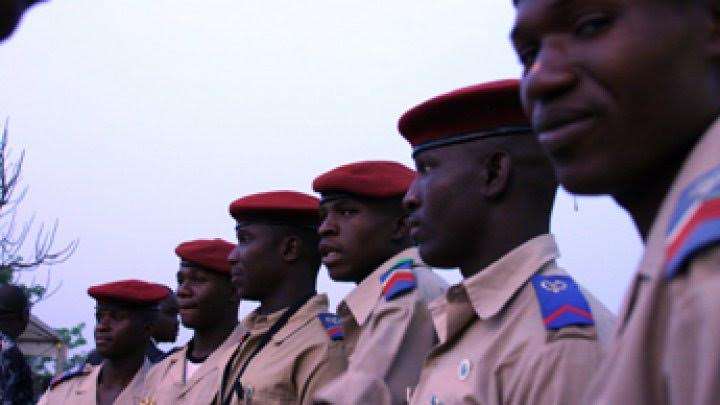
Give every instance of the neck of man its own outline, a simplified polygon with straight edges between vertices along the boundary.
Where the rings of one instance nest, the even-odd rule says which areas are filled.
[[[107,358],[103,360],[102,367],[98,383],[105,387],[117,386],[126,387],[132,380],[143,365],[145,358],[145,347],[148,345],[141,345],[142,349],[119,358],[113,359]]]
[[[225,317],[221,322],[214,324],[212,328],[202,329],[195,329],[193,338],[192,350],[190,354],[193,358],[202,358],[211,355],[218,347],[222,345],[238,324],[237,317],[237,313],[231,317]]]
[[[261,300],[261,304],[257,311],[260,315],[267,315],[289,307],[303,299],[316,295],[315,280],[311,282],[295,280],[287,280],[273,290],[273,292]],[[303,270],[297,269],[298,273]],[[293,274],[292,271],[287,274]]]
[[[381,266],[393,257],[405,250],[413,246],[409,239],[400,244],[389,244],[388,250],[378,254],[375,264],[370,266],[363,274],[362,278],[352,281],[357,285],[361,283],[369,276]]]
[[[520,219],[522,210],[511,210],[519,214],[513,214],[509,211],[498,218],[514,218],[510,221],[495,221],[496,225],[485,228],[496,231],[485,233],[486,237],[481,237],[477,242],[473,254],[459,265],[460,271],[464,278],[469,278],[481,271],[527,241],[549,232],[549,215],[528,215],[524,221]],[[524,211],[532,213],[533,209]]]
[[[641,180],[634,182],[623,190],[612,195],[616,202],[626,210],[630,215],[644,243],[646,243],[651,227],[666,196],[678,172],[684,162],[684,158],[676,161],[671,164],[658,165],[651,175],[641,176]]]

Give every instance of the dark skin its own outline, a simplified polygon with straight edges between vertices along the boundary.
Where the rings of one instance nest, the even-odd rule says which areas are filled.
[[[14,339],[18,338],[26,328],[29,321],[30,309],[29,301],[22,288],[15,285],[6,284],[0,286],[0,331]]]
[[[0,42],[6,39],[14,32],[18,25],[24,12],[32,5],[38,2],[37,0],[0,0]]]
[[[152,329],[152,321],[148,314],[148,309],[143,310],[126,308],[119,304],[100,306],[96,311],[96,325],[95,330],[96,350],[104,358],[101,371],[98,378],[97,393],[96,392],[98,404],[113,404],[119,395],[132,380],[137,372],[143,365],[145,358],[145,349],[150,340]]]
[[[343,197],[324,202],[320,206],[321,224],[318,231],[321,238],[319,248],[322,260],[328,269],[332,279],[336,281],[348,281],[360,283],[380,265],[396,254],[413,245],[409,235],[407,216],[403,209],[401,199],[370,199]]]
[[[581,194],[609,194],[630,213],[641,236],[645,239],[660,206],[689,151],[720,112],[720,4],[711,1],[643,0],[589,0],[585,1],[521,0],[516,3],[517,12],[510,38],[524,68],[521,92],[524,108],[542,145],[551,157],[560,181],[569,191]]]
[[[236,290],[232,285],[228,275],[197,267],[181,267],[177,274],[178,285],[176,294],[180,310],[180,315],[183,325],[194,330],[192,349],[190,355],[194,358],[203,358],[208,356],[224,342],[238,324],[237,316],[240,300]]]
[[[532,135],[518,135],[479,140],[436,148],[421,152],[414,157],[418,174],[405,196],[404,203],[410,217],[410,234],[416,242],[423,260],[431,266],[449,268],[458,267],[465,278],[472,276],[531,238],[548,232],[551,209],[557,185],[551,166]]]
[[[175,293],[171,291],[167,298],[160,302],[159,307],[159,314],[152,337],[158,342],[163,342],[174,343],[177,337],[179,324],[178,316],[179,314],[179,305]]]
[[[232,281],[243,299],[260,301],[259,314],[269,314],[291,306],[302,299],[316,294],[315,285],[319,265],[316,245],[309,245],[310,236],[301,234],[305,232],[315,232],[310,230],[297,230],[292,227],[255,222],[238,224],[236,231],[238,245],[231,253],[228,259],[232,265]]]

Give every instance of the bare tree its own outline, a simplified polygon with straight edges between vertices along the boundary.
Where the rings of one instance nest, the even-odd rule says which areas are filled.
[[[27,187],[20,187],[21,173],[24,160],[24,150],[14,162],[10,159],[11,152],[8,146],[8,124],[6,120],[0,140],[0,283],[18,282],[21,273],[34,270],[41,266],[52,266],[66,261],[74,252],[78,244],[78,239],[73,240],[61,248],[54,247],[58,226],[57,219],[51,227],[46,227],[44,223],[40,223],[35,232],[31,232],[35,223],[35,214],[30,219],[19,224],[17,220],[17,208],[27,194]],[[27,291],[33,302],[41,301],[46,295],[49,287],[49,276],[43,285],[36,283],[34,277],[31,283],[25,285]],[[31,234],[35,237],[32,248],[27,247],[28,238]]]

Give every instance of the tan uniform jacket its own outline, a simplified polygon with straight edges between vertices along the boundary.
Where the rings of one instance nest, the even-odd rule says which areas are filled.
[[[82,373],[78,375],[60,383],[56,386],[48,389],[44,395],[39,400],[38,405],[72,404],[75,405],[97,405],[97,390],[98,378],[103,364],[96,366],[85,365]],[[114,402],[115,405],[138,405],[142,404],[145,378],[152,364],[146,358],[144,363],[133,379],[120,394]]]
[[[585,293],[596,326],[568,326],[555,330],[546,329],[537,294],[530,280],[533,275],[566,275],[555,263],[558,252],[552,235],[542,235],[528,241],[472,277],[450,288],[446,295],[430,305],[440,342],[428,355],[419,383],[412,395],[411,404],[428,404],[579,404],[587,382],[596,371],[604,352],[600,342],[609,342],[614,325],[614,317],[599,301]]]
[[[152,367],[146,378],[146,388],[145,397],[151,405],[176,404],[211,404],[216,394],[224,368],[244,333],[244,328],[239,324],[228,337],[205,361],[192,375],[189,379],[185,377],[186,367],[186,356],[188,345],[169,356],[159,363]]]
[[[620,315],[616,339],[607,359],[590,386],[585,402],[593,404],[717,404],[720,399],[720,244],[716,241],[692,253],[673,277],[666,277],[666,258],[670,240],[669,231],[685,189],[699,196],[712,197],[720,184],[720,174],[706,174],[720,165],[720,120],[706,132],[691,152],[664,201],[651,228],[642,260],[626,296]],[[703,231],[717,236],[720,232],[716,223]]]
[[[348,370],[319,391],[315,398],[322,402],[337,404],[406,404],[407,388],[415,386],[419,378],[424,358],[437,341],[428,307],[428,303],[443,294],[449,285],[421,261],[416,248],[412,248],[395,255],[362,281],[338,306],[338,315],[342,320],[346,349],[350,356]],[[388,300],[383,296],[381,277],[402,259],[412,259],[416,288]]]
[[[268,344],[252,360],[244,372],[240,380],[245,395],[244,404],[309,404],[316,390],[346,369],[347,361],[342,340],[332,340],[317,315],[328,312],[327,295],[321,294],[315,296],[298,310],[274,336]],[[246,332],[235,354],[228,380],[224,382],[224,387],[231,388],[241,367],[257,346],[262,336],[281,316],[285,309],[266,316],[259,314],[255,311],[248,315],[242,322]],[[231,404],[239,404],[237,396],[233,392]]]

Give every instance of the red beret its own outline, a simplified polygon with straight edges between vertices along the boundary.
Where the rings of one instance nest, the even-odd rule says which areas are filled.
[[[110,301],[138,305],[153,305],[157,304],[169,295],[169,288],[164,285],[137,280],[122,280],[94,286],[87,289],[88,294],[99,302]]]
[[[273,191],[254,194],[240,198],[232,202],[229,208],[231,216],[240,222],[268,222],[286,225],[309,226],[319,226],[319,199],[303,193],[292,191]]]
[[[201,239],[181,243],[176,247],[175,252],[183,261],[188,262],[187,266],[194,267],[198,267],[217,272],[226,274],[230,274],[231,270],[231,266],[228,260],[229,255],[236,245],[221,239]]]
[[[340,166],[317,177],[313,182],[313,190],[322,194],[323,201],[334,196],[345,194],[375,198],[383,198],[400,197],[404,195],[415,177],[415,172],[402,164],[389,161],[364,161]]]
[[[465,87],[430,99],[412,108],[401,117],[398,125],[400,133],[409,141],[413,148],[413,154],[432,148],[477,139],[483,137],[530,133],[530,123],[523,112],[519,95],[519,80],[508,79]]]

